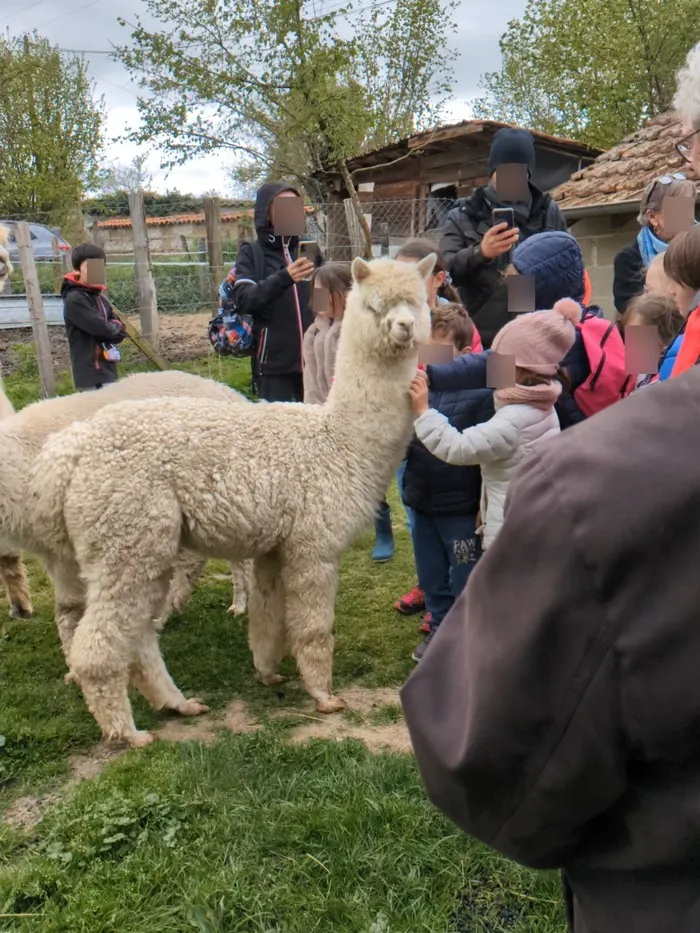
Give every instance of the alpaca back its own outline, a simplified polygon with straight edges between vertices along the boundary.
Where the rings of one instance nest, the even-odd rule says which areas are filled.
[[[4,466],[0,476],[0,542],[5,536],[30,534],[32,522],[28,520],[29,511],[26,501],[30,470],[48,438],[77,422],[87,422],[106,406],[125,400],[136,400],[145,398],[192,397],[222,401],[242,406],[250,404],[246,398],[228,387],[214,381],[178,371],[136,374],[100,391],[76,394],[31,404],[0,424],[0,457]],[[53,495],[57,502],[62,501],[60,486],[50,481],[58,480],[58,474],[49,463],[40,478],[47,484],[44,500],[50,504],[41,507],[50,509]],[[66,479],[61,473],[61,482]]]

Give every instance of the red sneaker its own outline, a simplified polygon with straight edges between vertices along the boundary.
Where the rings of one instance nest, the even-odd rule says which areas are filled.
[[[419,586],[415,586],[410,592],[403,596],[394,604],[394,608],[400,613],[404,615],[413,615],[422,612],[425,608],[425,599],[423,591]]]
[[[430,634],[431,631],[432,617],[430,612],[427,612],[423,617],[419,628],[419,632],[425,634]]]

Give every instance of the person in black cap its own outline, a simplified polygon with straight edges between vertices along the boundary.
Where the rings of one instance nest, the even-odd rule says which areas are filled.
[[[542,192],[531,183],[531,176],[535,166],[535,150],[533,136],[525,130],[514,128],[503,128],[496,133],[493,139],[487,166],[489,185],[476,189],[472,195],[458,203],[449,213],[444,227],[440,248],[446,260],[453,283],[458,289],[467,310],[479,329],[484,347],[489,348],[493,337],[508,320],[507,291],[502,274],[509,262],[511,251],[520,242],[535,234],[550,230],[566,230],[566,223],[558,206],[549,195]],[[513,199],[512,185],[498,184],[498,167],[524,165],[527,170],[527,186]],[[508,229],[507,223],[493,224],[493,209],[512,208],[516,228]]]

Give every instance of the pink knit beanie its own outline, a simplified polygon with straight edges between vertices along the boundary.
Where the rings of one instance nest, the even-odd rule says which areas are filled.
[[[515,356],[515,366],[546,376],[555,376],[560,364],[574,343],[575,337],[575,325],[580,322],[582,311],[580,306],[572,299],[566,298],[557,302],[551,311],[540,311],[521,314],[501,329],[492,342],[492,350],[500,355]]]

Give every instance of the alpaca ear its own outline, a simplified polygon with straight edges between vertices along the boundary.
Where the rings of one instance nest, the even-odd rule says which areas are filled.
[[[422,278],[425,279],[432,275],[438,258],[436,253],[432,253],[417,263],[417,269]]]
[[[369,263],[360,257],[356,257],[352,263],[351,269],[353,278],[355,282],[360,283],[367,279],[371,272]]]

